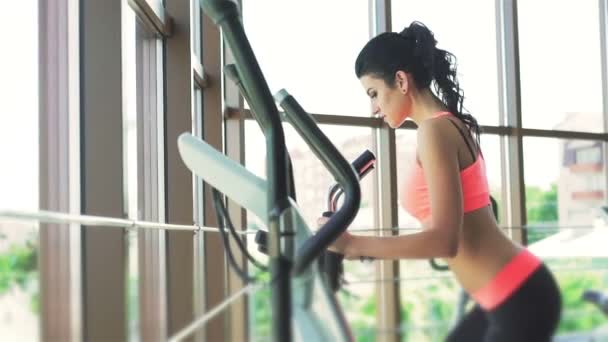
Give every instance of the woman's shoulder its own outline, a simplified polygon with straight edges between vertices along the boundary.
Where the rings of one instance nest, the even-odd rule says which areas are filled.
[[[423,121],[418,127],[417,132],[417,139],[418,147],[428,147],[453,149],[455,141],[452,132],[454,129],[453,124],[449,123],[450,119],[445,117],[439,117]]]

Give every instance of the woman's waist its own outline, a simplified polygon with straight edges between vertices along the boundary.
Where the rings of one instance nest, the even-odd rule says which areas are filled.
[[[464,248],[453,258],[445,260],[463,288],[467,293],[472,294],[476,293],[488,286],[507,265],[522,251],[522,247],[512,244],[508,246],[498,246],[482,248],[473,252]]]

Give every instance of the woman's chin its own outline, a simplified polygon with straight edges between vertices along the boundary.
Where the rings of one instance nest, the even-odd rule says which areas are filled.
[[[402,120],[398,122],[392,121],[387,121],[387,123],[391,128],[395,129],[401,127],[401,126],[407,119],[407,117]]]

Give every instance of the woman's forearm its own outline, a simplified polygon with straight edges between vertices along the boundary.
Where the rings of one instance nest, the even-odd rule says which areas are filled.
[[[360,236],[353,235],[346,251],[346,255],[352,257],[358,257],[365,256],[380,259],[422,259],[446,257],[447,258],[455,256],[457,249],[457,241],[451,240],[439,231],[428,230],[417,233],[398,236],[382,237]]]

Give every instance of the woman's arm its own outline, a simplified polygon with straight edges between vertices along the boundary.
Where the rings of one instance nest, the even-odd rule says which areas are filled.
[[[453,129],[446,120],[429,120],[418,127],[418,156],[425,175],[425,181],[428,187],[430,204],[432,214],[430,220],[426,223],[422,232],[401,236],[381,237],[356,236],[349,234],[343,234],[332,246],[332,250],[345,254],[347,258],[355,258],[361,256],[366,256],[384,259],[395,259],[400,258],[409,259],[443,257],[452,257],[457,253],[459,238],[463,220],[463,213],[462,194],[458,156],[458,143],[450,140],[449,129]]]
[[[434,229],[401,236],[377,237],[351,235],[347,238],[351,240],[345,245],[343,252],[346,258],[351,259],[363,256],[372,257],[378,259],[410,259],[447,258],[455,256],[457,251],[457,243],[437,229]]]

